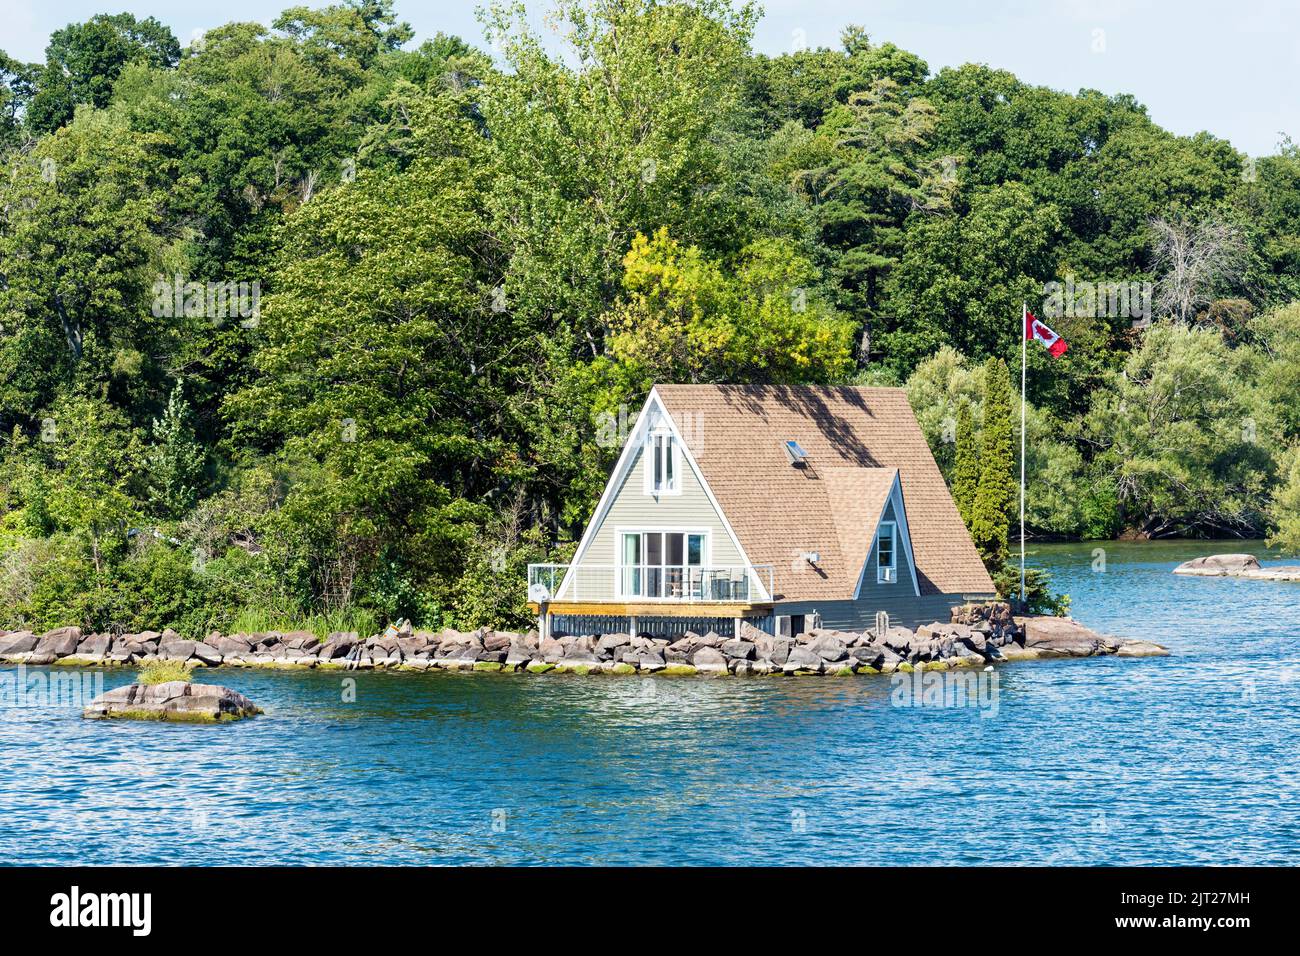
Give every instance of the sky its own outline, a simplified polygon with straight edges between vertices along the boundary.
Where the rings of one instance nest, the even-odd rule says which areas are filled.
[[[865,26],[874,42],[892,42],[924,58],[932,70],[977,61],[1015,73],[1023,81],[1072,92],[1085,88],[1135,95],[1158,124],[1180,135],[1207,130],[1253,156],[1272,154],[1285,133],[1300,140],[1300,85],[1294,81],[1300,65],[1300,0],[1003,0],[767,0],[753,46],[772,55],[804,47],[837,46],[840,29],[851,22]],[[281,9],[297,4],[328,5],[323,0],[0,0],[0,49],[21,60],[41,61],[48,34],[69,22],[84,20],[96,13],[128,11],[141,18],[152,15],[170,26],[183,45],[203,30],[236,19],[269,23]],[[397,0],[397,13],[416,30],[416,43],[441,31],[482,43],[474,2]],[[546,0],[530,0],[529,7],[544,7]]]

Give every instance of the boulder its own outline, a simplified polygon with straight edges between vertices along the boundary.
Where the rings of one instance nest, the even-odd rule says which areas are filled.
[[[844,641],[829,633],[820,633],[805,645],[806,649],[816,654],[823,660],[829,662],[838,662],[844,660],[848,655],[848,650]]]
[[[693,638],[693,644],[698,647],[704,647],[719,648],[725,639],[711,630],[704,635]]]
[[[52,630],[42,635],[36,645],[35,652],[39,654],[52,654],[55,658],[62,657],[75,653],[82,637],[82,633],[80,627],[65,627]]]
[[[881,645],[868,645],[852,648],[849,652],[849,656],[862,665],[878,668],[883,661],[886,653],[896,658],[897,657]]]
[[[208,637],[203,643],[223,656],[227,655],[238,656],[250,653],[251,647],[246,639],[239,635],[223,636],[219,635],[215,637]]]
[[[736,660],[750,660],[754,658],[756,653],[756,645],[749,641],[741,639],[733,639],[724,642],[719,649],[728,658]]]
[[[541,639],[539,650],[545,662],[554,663],[563,658],[567,647],[557,639],[549,637]]]
[[[177,638],[162,643],[159,649],[159,657],[166,660],[186,661],[193,657],[197,645],[195,641]]]
[[[498,651],[503,651],[509,647],[511,642],[511,635],[506,633],[491,632],[483,636],[482,640],[485,651],[491,652]]]
[[[112,638],[109,634],[96,633],[83,638],[78,645],[76,651],[77,655],[92,657],[101,657],[107,654],[112,643]]]
[[[301,649],[315,646],[320,643],[319,638],[313,633],[305,631],[296,631],[285,633],[282,637],[282,643],[288,648]]]
[[[1120,642],[1115,652],[1117,657],[1140,657],[1169,656],[1169,651],[1162,646],[1151,642],[1140,640],[1125,640]]]
[[[93,700],[82,712],[85,718],[118,718],[205,722],[225,721],[261,714],[261,710],[243,695],[224,687],[179,681],[151,685],[133,684],[111,690]]]
[[[824,659],[807,645],[802,645],[792,648],[786,661],[783,666],[783,670],[787,673],[804,672],[821,673],[825,668]]]
[[[691,656],[690,661],[699,671],[706,672],[726,673],[728,669],[726,658],[720,650],[711,646],[701,646]]]
[[[603,634],[599,639],[596,646],[597,651],[603,653],[612,653],[618,649],[623,647],[630,646],[632,642],[632,635],[621,633],[613,633],[611,634]]]
[[[758,657],[777,665],[783,665],[786,661],[794,643],[791,639],[777,636],[763,634],[755,639],[755,649]]]
[[[1184,562],[1174,569],[1174,574],[1208,576],[1231,576],[1262,569],[1258,559],[1248,554],[1220,554],[1201,557]]]
[[[635,662],[638,668],[642,671],[651,673],[662,670],[667,666],[666,662],[664,657],[657,653],[649,651],[641,651],[638,654]]]
[[[193,652],[193,659],[197,660],[207,666],[217,666],[223,663],[224,655],[214,647],[204,642],[194,643]]]
[[[1095,655],[1101,645],[1102,636],[1069,618],[1045,616],[1029,616],[1022,619],[1026,634],[1025,647],[1037,650],[1041,656],[1065,656],[1082,657]]]
[[[0,656],[23,654],[31,652],[35,649],[39,639],[31,631],[13,632],[0,640]]]
[[[599,658],[593,651],[580,642],[575,642],[565,649],[562,660],[566,664],[594,664],[599,663]]]

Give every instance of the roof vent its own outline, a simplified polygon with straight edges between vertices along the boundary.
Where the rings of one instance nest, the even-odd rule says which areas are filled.
[[[808,456],[796,440],[787,440],[784,445],[785,450],[790,459],[792,465],[796,467],[804,467],[807,462]]]

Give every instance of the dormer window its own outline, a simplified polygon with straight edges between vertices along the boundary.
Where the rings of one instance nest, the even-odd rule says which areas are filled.
[[[896,542],[896,526],[894,522],[882,522],[879,528],[876,541],[877,567],[877,583],[893,583],[897,581]]]
[[[678,444],[672,432],[656,430],[649,435],[647,451],[646,486],[646,493],[657,496],[667,494],[676,494],[679,490],[680,465]]]

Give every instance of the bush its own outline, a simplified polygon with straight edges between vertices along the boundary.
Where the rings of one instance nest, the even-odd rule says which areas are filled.
[[[168,660],[147,661],[141,665],[138,672],[137,683],[144,685],[153,685],[176,681],[191,681],[192,666],[187,662]]]
[[[1065,616],[1069,613],[1070,599],[1068,594],[1057,594],[1052,591],[1050,574],[1043,569],[1025,567],[1025,600],[1022,607],[1019,602],[1020,586],[1020,569],[1018,561],[1008,561],[992,575],[997,592],[1002,599],[1010,602],[1017,613]]]

